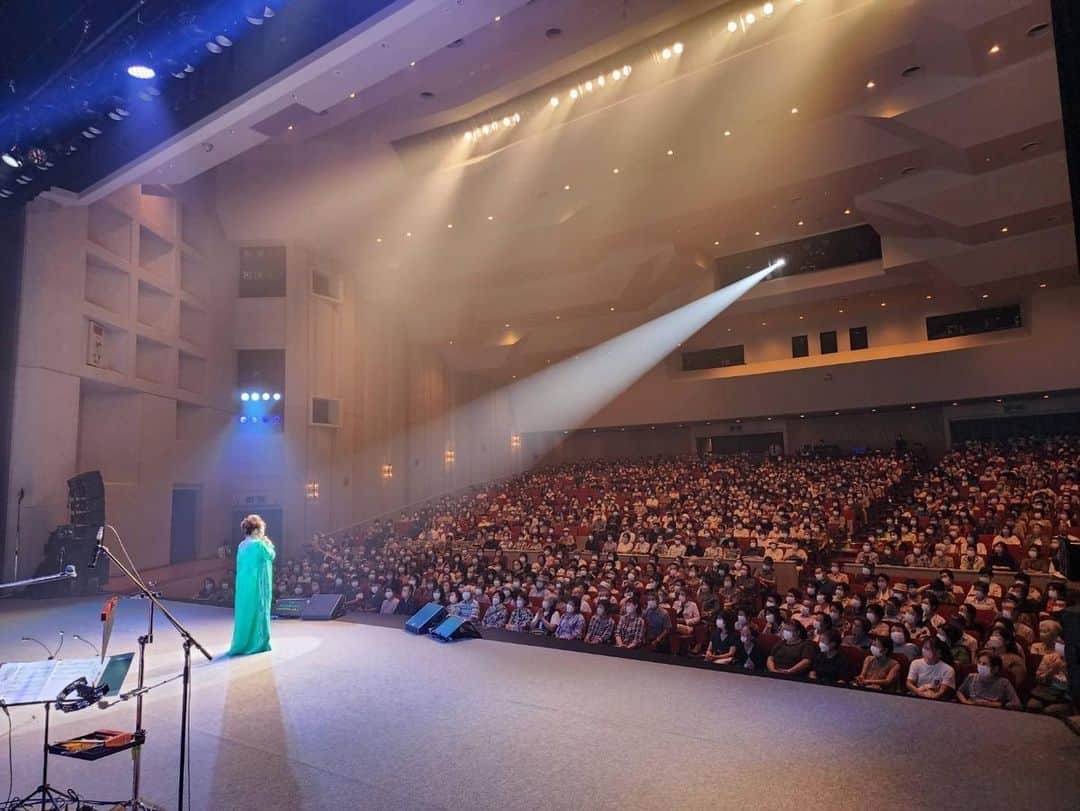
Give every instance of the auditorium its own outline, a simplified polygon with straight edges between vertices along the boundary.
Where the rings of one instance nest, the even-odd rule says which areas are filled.
[[[654,809],[1080,809],[1080,3],[1064,0],[18,0],[0,9],[0,811],[313,811],[325,809]]]

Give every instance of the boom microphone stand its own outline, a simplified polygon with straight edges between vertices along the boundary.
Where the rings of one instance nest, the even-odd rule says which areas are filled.
[[[151,612],[155,606],[177,631],[183,639],[184,662],[182,688],[182,702],[180,736],[180,753],[177,804],[177,811],[183,811],[184,802],[185,775],[187,763],[187,735],[191,685],[191,648],[195,647],[208,661],[212,661],[213,657],[170,612],[139,576],[130,569],[113,554],[103,542],[103,531],[106,526],[119,540],[119,533],[110,525],[106,525],[98,533],[98,543],[91,560],[90,567],[94,566],[100,554],[104,553],[138,589],[144,597],[150,601]],[[136,753],[136,770],[133,784],[137,791],[141,761]],[[131,807],[137,811],[148,807],[135,796],[131,802]],[[145,647],[140,639],[140,652]],[[140,679],[142,674],[142,663],[140,659]],[[136,723],[141,723],[141,717]]]

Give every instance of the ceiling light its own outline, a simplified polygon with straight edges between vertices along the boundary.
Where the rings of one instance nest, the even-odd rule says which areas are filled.
[[[561,320],[561,316],[560,315],[556,315],[555,318],[555,320]]]
[[[724,136],[726,137],[730,137],[732,134],[733,133],[729,130],[725,130],[724,132]]]
[[[615,307],[613,306],[608,309],[612,312],[616,311],[615,310]]]
[[[916,405],[912,404],[910,407],[911,410],[915,410],[916,409]]]
[[[1003,226],[1000,228],[1000,232],[1004,234],[1004,233],[1008,233],[1009,229],[1008,226]]]
[[[752,13],[746,13],[743,18],[744,22],[748,25],[753,25],[756,21],[756,16]]]
[[[713,242],[714,246],[718,246],[720,245],[720,241],[718,240],[717,240]]]
[[[666,47],[662,50],[661,55],[662,59],[667,60],[671,58],[673,54],[671,48]]]
[[[410,238],[411,238],[412,234],[412,232],[411,231],[407,231],[406,233],[405,231],[405,237]]]
[[[839,308],[838,311],[841,315],[842,314],[845,312],[844,308]]]
[[[494,219],[494,215],[488,215],[487,217],[488,221],[493,221]]]
[[[472,131],[466,131],[464,134],[464,139],[467,143],[472,141],[474,136]]]
[[[732,33],[735,33],[738,29],[738,24],[733,20],[727,24],[727,30]]]
[[[672,156],[674,155],[674,151],[672,149],[668,149],[666,153],[668,156]]]
[[[794,108],[791,108],[791,114],[798,114],[800,108],[796,107],[792,107]]]
[[[765,16],[769,16],[773,14],[775,9],[774,3],[770,2],[766,2],[763,7],[762,11]]]
[[[627,77],[631,74],[632,70],[631,66],[627,65],[624,65],[621,70],[624,77]]]
[[[852,210],[850,208],[846,208],[843,213],[847,216],[852,214]]]
[[[761,321],[761,326],[763,327],[767,326],[767,322],[763,321],[762,323]]]
[[[495,16],[494,18],[494,22],[500,22],[502,18],[500,17],[502,16]]]
[[[603,74],[597,77],[596,82],[599,87],[604,87],[606,83],[606,80]]]
[[[611,75],[612,81],[618,81],[622,76],[621,71],[617,69],[612,71]]]
[[[571,190],[571,188],[570,184],[567,184],[563,187],[565,191],[567,191]]]
[[[991,56],[997,54],[1001,51],[1001,47],[997,44],[993,44],[990,48],[988,52]]]
[[[382,243],[383,239],[381,237],[377,237],[375,241],[378,243]]]
[[[1041,289],[1045,289],[1047,287],[1047,283],[1043,282],[1039,284],[1039,288]]]
[[[149,66],[141,64],[134,64],[127,67],[127,72],[131,77],[142,80],[147,80],[155,78],[156,74],[155,70]]]
[[[211,41],[207,41],[205,44],[206,49],[212,53],[219,54],[223,51],[222,47],[215,42]]]
[[[554,108],[559,106],[559,100],[557,96],[552,96],[549,101],[550,106]]]
[[[571,99],[576,100],[579,96],[579,91],[575,88],[570,90],[570,95]]]
[[[593,83],[591,80],[587,80],[584,85],[585,92],[592,92],[594,88],[593,87]]]
[[[866,87],[868,89],[872,89],[876,87],[876,83],[872,80],[867,82]]]
[[[927,294],[925,297],[926,300],[932,300],[933,298],[932,294]]]
[[[355,99],[356,98],[356,94],[355,92],[351,92],[349,95],[350,100],[351,99]]]
[[[414,67],[416,66],[416,62],[414,61],[410,61],[409,65],[410,67]]]
[[[684,45],[680,42],[676,42],[672,47],[672,51],[677,55],[681,55],[684,51]]]
[[[885,307],[887,306],[887,303],[883,301],[880,303],[880,307],[884,308]]]
[[[504,326],[505,328],[509,328],[510,327],[510,323],[505,323]]]
[[[454,227],[452,223],[448,223],[447,226],[448,229],[453,229],[453,227]]]
[[[617,167],[612,169],[613,174],[619,174],[620,171]]]
[[[289,124],[287,127],[288,132],[289,131],[293,131],[294,130],[294,126],[293,124]]]
[[[1051,395],[1047,394],[1043,394],[1045,395],[1042,395],[1042,399],[1049,399]]]
[[[983,293],[981,297],[982,299],[986,299],[989,298],[990,293]]]
[[[755,231],[754,234],[756,236],[760,236],[761,234],[761,232],[759,231]]]
[[[797,222],[797,225],[801,227],[804,226],[804,222],[805,221],[801,220]]]
[[[799,320],[805,320],[805,315],[799,315]]]

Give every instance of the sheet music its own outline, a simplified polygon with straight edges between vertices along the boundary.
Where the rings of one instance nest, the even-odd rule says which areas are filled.
[[[73,681],[84,676],[89,684],[96,684],[106,665],[94,658],[89,659],[51,660],[34,662],[10,663],[0,666],[0,698],[9,704],[42,702],[55,700],[58,694]]]

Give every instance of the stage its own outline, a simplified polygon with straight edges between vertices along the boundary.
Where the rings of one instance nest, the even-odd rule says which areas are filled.
[[[441,644],[392,628],[353,622],[274,621],[274,652],[244,659],[194,660],[191,808],[236,811],[264,809],[709,808],[725,807],[932,808],[949,807],[1069,809],[1080,807],[1080,739],[1054,719],[995,710],[983,710],[660,664],[486,640]],[[29,634],[52,644],[60,628],[69,637],[60,655],[75,658],[93,654],[72,633],[99,640],[101,598],[54,601],[0,600],[0,661],[36,659],[45,652],[19,638]],[[176,681],[150,693],[145,706],[144,799],[174,809],[181,687]],[[50,759],[50,783],[92,799],[124,799],[130,791],[130,757],[120,754],[95,763]],[[29,793],[40,781],[41,713],[13,708],[15,795]],[[102,728],[132,728],[134,701],[113,707],[53,715],[53,741]],[[202,605],[169,603],[214,654],[227,649],[231,631],[231,610]],[[160,617],[148,656],[149,683],[180,671],[181,651],[177,634]],[[142,600],[122,600],[109,652],[133,651],[147,608]],[[0,766],[0,801],[6,792],[7,775]],[[124,688],[135,685],[134,666]]]

